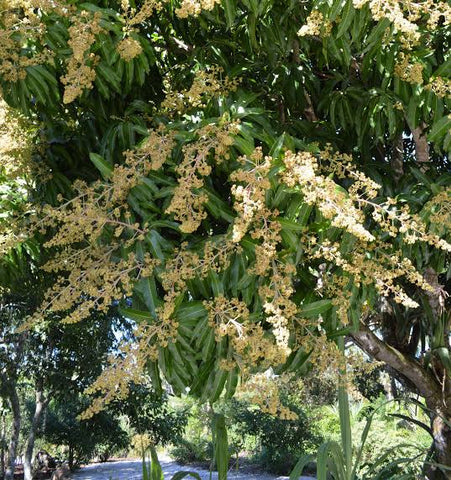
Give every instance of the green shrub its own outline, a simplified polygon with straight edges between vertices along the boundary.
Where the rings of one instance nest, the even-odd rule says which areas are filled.
[[[211,423],[211,413],[207,405],[203,405],[191,398],[184,398],[182,403],[179,408],[184,411],[187,418],[186,424],[182,438],[177,438],[172,442],[174,446],[170,451],[170,455],[177,461],[183,464],[195,462],[206,462],[211,460],[213,450],[212,446]]]
[[[377,417],[373,419],[362,456],[362,465],[361,472],[364,473],[376,465],[375,471],[381,472],[389,464],[397,459],[405,458],[411,460],[390,468],[379,477],[381,480],[393,478],[396,474],[402,473],[406,475],[411,475],[411,478],[416,478],[420,475],[424,459],[427,452],[430,447],[431,439],[427,432],[419,427],[407,428],[400,426],[398,420],[379,418]],[[353,438],[360,438],[366,422],[362,420],[353,425]],[[381,462],[380,466],[376,466],[378,461]]]
[[[254,448],[254,456],[263,468],[274,473],[287,474],[292,468],[300,455],[314,451],[321,442],[323,438],[315,431],[314,424],[303,409],[296,405],[288,403],[286,405],[299,416],[296,420],[283,420],[263,412],[247,402],[232,400],[227,407],[230,425],[229,430],[233,429],[236,436],[240,436],[248,442],[253,442]]]
[[[179,463],[184,464],[188,464],[198,462],[207,462],[211,461],[213,448],[212,442],[205,439],[199,439],[196,441],[190,441],[184,438],[178,441],[176,446],[173,447],[170,451],[171,457]]]

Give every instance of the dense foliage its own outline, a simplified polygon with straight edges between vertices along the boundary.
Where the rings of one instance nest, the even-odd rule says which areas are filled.
[[[11,167],[24,163],[18,178],[26,178],[31,196],[21,195],[6,209],[0,246],[7,252],[29,234],[47,254],[44,271],[57,277],[28,323],[29,327],[59,311],[66,322],[77,322],[119,300],[124,314],[136,321],[139,347],[124,347],[124,356],[90,389],[109,392],[96,398],[112,401],[112,390],[126,396],[128,382],[138,379],[141,370],[148,370],[158,388],[159,368],[176,393],[189,393],[211,402],[234,393],[238,380],[272,367],[279,373],[304,369],[306,361],[318,367],[343,368],[343,359],[330,339],[346,333],[370,355],[388,363],[408,386],[425,397],[434,424],[436,460],[451,466],[450,406],[451,402],[449,323],[446,301],[449,278],[450,172],[450,8],[448,2],[395,0],[330,1],[250,0],[114,1],[72,2],[10,0],[1,2],[0,77],[5,102],[28,118],[33,156],[8,151],[2,166],[4,197],[11,200]],[[279,404],[276,392],[257,376],[263,411],[294,419],[294,414]],[[103,406],[95,401],[91,413]]]
[[[113,453],[121,449],[127,449],[129,441],[127,434],[121,427],[117,417],[108,412],[102,412],[87,421],[80,421],[79,415],[87,405],[87,399],[73,395],[69,399],[52,401],[48,410],[45,427],[41,432],[42,438],[55,445],[63,445],[67,447],[66,457],[62,459],[68,462],[70,468],[77,464],[91,460],[95,455],[106,458]]]
[[[177,443],[187,423],[187,415],[183,410],[177,411],[170,407],[167,395],[158,394],[149,384],[131,385],[127,398],[118,401],[112,406],[113,410],[126,416],[130,427],[138,434],[147,434],[152,444],[158,446],[165,446],[170,443]]]

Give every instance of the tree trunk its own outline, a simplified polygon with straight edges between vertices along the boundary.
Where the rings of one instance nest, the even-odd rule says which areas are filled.
[[[451,422],[451,412],[443,412],[439,410],[433,418],[431,422],[432,426],[433,440],[432,450],[434,454],[433,463],[444,465],[451,467],[451,429],[449,425]],[[435,465],[426,465],[424,471],[426,477],[430,480],[449,480],[451,474]]]
[[[429,154],[429,147],[426,134],[425,135],[426,125],[423,123],[416,128],[411,129],[412,134],[415,145],[415,156],[417,161],[419,165],[427,163],[430,161]]]
[[[69,445],[68,460],[68,462],[70,470],[74,469],[73,468],[74,462],[74,453],[73,446],[71,445]]]
[[[0,449],[0,479],[4,480],[5,464],[5,453],[6,431],[6,417],[5,412],[3,409],[1,418],[2,420],[1,428]]]
[[[42,382],[37,382],[36,389],[36,397],[35,410],[32,421],[26,447],[24,461],[24,480],[32,480],[33,474],[33,453],[35,441],[36,434],[44,411],[46,407],[47,402],[44,396]]]
[[[19,399],[17,393],[16,385],[9,385],[9,400],[11,409],[13,416],[13,423],[11,436],[8,450],[7,465],[5,475],[5,480],[13,480],[14,474],[15,463],[17,452],[17,448],[19,439],[21,420],[20,406]]]
[[[431,422],[433,441],[434,462],[451,467],[451,425],[451,410],[446,406],[451,405],[451,394],[448,388],[443,389],[433,374],[425,369],[418,361],[403,354],[399,351],[381,340],[365,325],[361,325],[360,330],[350,335],[357,345],[370,356],[379,361],[383,361],[401,375],[408,379],[417,389],[420,394],[425,400],[427,408],[431,411]],[[425,465],[425,472],[427,480],[449,480],[450,476],[439,468],[431,465]]]

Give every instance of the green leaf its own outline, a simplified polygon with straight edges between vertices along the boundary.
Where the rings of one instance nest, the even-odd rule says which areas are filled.
[[[218,475],[218,480],[227,480],[227,476],[229,460],[228,442],[225,418],[223,414],[215,413],[213,419],[213,427],[212,429],[215,452],[215,458]]]
[[[198,480],[202,480],[199,474],[195,472],[189,471],[179,471],[172,476],[172,480],[180,480],[187,476],[192,476],[192,477],[197,479]]]
[[[160,464],[158,458],[155,448],[152,444],[150,447],[151,457],[151,480],[164,480],[164,477],[162,469]]]
[[[102,79],[112,86],[115,91],[119,93],[121,92],[121,80],[117,73],[105,62],[100,62],[96,69],[96,70],[99,75],[101,75]]]
[[[161,301],[158,296],[156,285],[154,277],[147,277],[141,279],[136,286],[135,289],[141,296],[144,303],[155,320],[156,317],[156,310]]]
[[[430,132],[428,136],[428,141],[436,141],[441,140],[441,138],[445,136],[451,129],[451,115],[448,115],[441,118],[438,122],[434,123]]]
[[[300,476],[301,476],[306,465],[314,459],[314,455],[306,455],[308,454],[301,456],[290,474],[289,479],[290,480],[298,480]]]
[[[332,306],[331,300],[321,300],[310,303],[302,305],[300,310],[299,315],[308,318],[312,318],[324,313],[329,310]]]
[[[120,308],[120,313],[125,316],[125,317],[133,320],[140,324],[141,323],[149,323],[154,320],[154,318],[150,313],[134,309],[128,308]]]
[[[186,324],[193,324],[193,320],[196,325],[198,320],[206,317],[207,311],[202,301],[190,301],[192,302],[183,303],[176,311],[176,317],[179,322]]]
[[[222,5],[225,13],[226,21],[228,29],[231,29],[234,24],[237,12],[236,0],[222,0]]]
[[[336,39],[340,38],[343,34],[347,32],[354,18],[355,12],[355,8],[354,8],[352,0],[347,0],[344,8],[341,21],[337,32]]]
[[[96,153],[90,152],[89,155],[91,161],[100,172],[103,178],[106,180],[110,178],[113,171],[113,166],[102,157]]]

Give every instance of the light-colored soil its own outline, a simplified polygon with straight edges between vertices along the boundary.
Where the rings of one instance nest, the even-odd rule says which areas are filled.
[[[142,480],[142,462],[139,460],[123,460],[98,464],[93,464],[83,467],[72,475],[73,480]],[[200,475],[203,480],[209,480],[210,476],[209,471],[198,468],[180,465],[166,457],[162,456],[160,460],[165,478],[165,479],[170,480],[173,474],[181,470],[186,471],[194,471]],[[251,473],[229,472],[228,479],[231,480],[285,480],[289,477],[271,475],[264,473]],[[298,480],[313,480],[312,478],[303,476]],[[212,480],[217,480],[217,474],[213,472]],[[193,477],[187,476],[186,479],[193,479]]]

